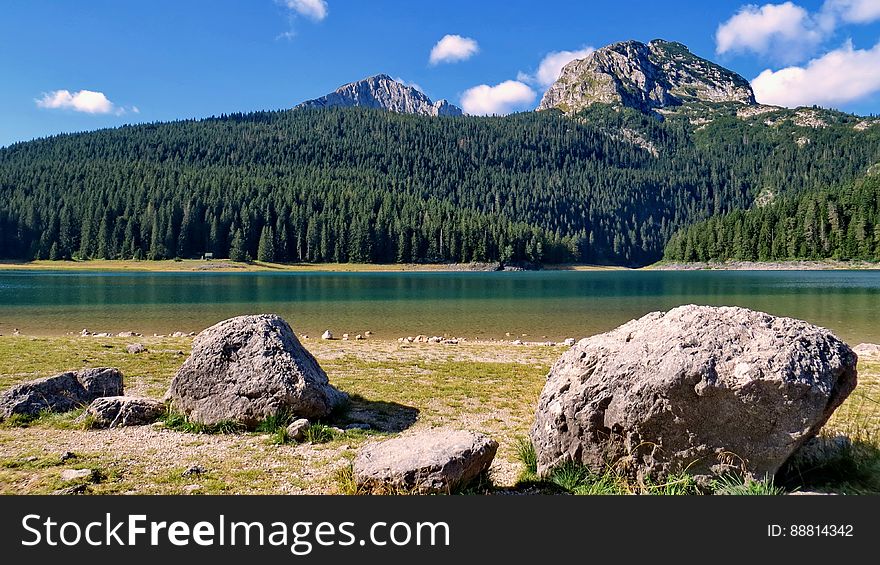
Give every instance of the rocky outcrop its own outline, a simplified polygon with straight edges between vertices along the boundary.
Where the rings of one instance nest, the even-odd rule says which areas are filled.
[[[399,113],[416,114],[430,116],[462,116],[462,110],[444,100],[433,102],[426,95],[415,88],[395,80],[387,75],[381,74],[342,86],[334,92],[322,97],[301,103],[297,108],[360,107],[383,109]]]
[[[353,464],[354,478],[359,488],[367,492],[388,493],[450,493],[464,486],[489,469],[498,447],[498,443],[484,435],[475,432],[443,429],[433,429],[399,437],[379,443],[367,445],[360,449]]]
[[[8,418],[15,414],[35,417],[45,410],[53,412],[63,412],[75,409],[86,405],[98,397],[119,395],[123,394],[123,374],[116,368],[95,368],[66,372],[53,376],[20,384],[5,392],[0,398],[0,418]]]
[[[582,340],[555,362],[541,395],[530,437],[537,452],[539,473],[546,473],[564,461],[577,461],[597,471],[616,464],[638,476],[658,476],[684,471],[696,475],[716,475],[737,467],[756,476],[773,475],[792,453],[815,434],[856,386],[856,356],[850,348],[828,331],[805,322],[732,307],[683,306],[665,313],[654,312],[607,333]]]
[[[307,418],[320,418],[328,415],[333,409],[347,400],[347,396],[329,384],[327,376],[314,358],[300,343],[286,321],[275,315],[239,316],[219,323],[203,331],[194,339],[191,353],[172,381],[166,398],[171,401],[173,408],[184,413],[193,421],[210,425],[226,421],[235,422],[250,428],[266,418],[279,414]]]
[[[95,399],[87,408],[86,415],[91,418],[92,426],[96,428],[109,428],[144,425],[151,424],[164,415],[166,410],[165,404],[155,399],[123,396],[112,396]]]
[[[621,42],[596,50],[583,59],[571,61],[563,69],[559,78],[545,94],[537,110],[556,108],[568,112],[575,112],[596,103],[620,105],[650,112],[658,108],[667,108],[695,102],[734,102],[746,105],[756,105],[754,94],[748,81],[739,75],[693,54],[683,44],[654,39],[648,45],[635,41]]]

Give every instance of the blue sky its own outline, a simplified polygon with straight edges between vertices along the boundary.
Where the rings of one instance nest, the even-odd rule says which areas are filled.
[[[473,113],[500,113],[536,107],[553,67],[541,61],[559,61],[618,40],[663,38],[683,42],[697,54],[714,60],[753,80],[766,101],[787,105],[817,103],[861,114],[880,113],[880,0],[813,0],[748,6],[738,1],[703,2],[515,0],[503,2],[448,0],[442,3],[380,0],[153,0],[149,2],[31,0],[5,3],[0,28],[0,145],[61,132],[88,130],[130,123],[205,117],[230,112],[288,108],[370,74],[385,73],[417,85],[434,99],[445,98]]]

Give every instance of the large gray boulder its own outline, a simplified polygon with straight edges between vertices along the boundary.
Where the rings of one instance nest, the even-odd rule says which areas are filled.
[[[365,446],[359,450],[353,465],[354,478],[359,488],[368,492],[391,493],[449,493],[464,486],[489,469],[498,447],[498,443],[486,436],[475,432],[444,429],[432,429]]]
[[[94,368],[68,372],[20,384],[8,390],[0,396],[0,418],[8,418],[15,414],[37,417],[43,409],[54,412],[64,412],[85,406],[98,397],[119,395],[123,394],[123,374],[116,368]]]
[[[795,450],[816,434],[857,384],[856,356],[848,346],[826,330],[802,321],[733,307],[704,307],[690,305],[647,315],[607,333],[584,339],[560,357],[548,374],[530,434],[537,453],[539,473],[545,474],[564,461],[577,461],[598,472],[614,464],[640,476],[659,476],[682,471],[695,475],[718,475],[736,467],[756,476],[773,475]]]
[[[209,425],[229,421],[252,427],[268,417],[283,413],[296,417],[315,419],[327,416],[334,408],[347,400],[347,396],[329,384],[327,376],[314,358],[300,343],[287,322],[275,315],[238,316],[219,323],[203,331],[194,339],[191,353],[173,379],[166,397],[174,409],[182,412],[193,421]]]
[[[125,396],[113,396],[94,399],[87,409],[86,414],[91,417],[93,426],[97,428],[110,428],[130,426],[147,425],[154,422],[165,414],[166,408],[164,403],[155,399]]]

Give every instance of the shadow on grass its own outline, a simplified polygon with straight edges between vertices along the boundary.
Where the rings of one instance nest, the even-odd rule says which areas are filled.
[[[385,433],[399,433],[411,427],[418,420],[419,412],[417,408],[393,402],[368,399],[358,394],[352,394],[347,406],[337,414],[332,417],[333,422],[342,426],[354,423],[364,423],[369,425],[372,430]]]

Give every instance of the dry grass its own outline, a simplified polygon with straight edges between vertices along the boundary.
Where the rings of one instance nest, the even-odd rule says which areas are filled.
[[[60,471],[69,468],[91,468],[99,472],[85,487],[92,493],[324,493],[345,491],[339,481],[361,444],[405,429],[444,425],[485,432],[501,443],[490,476],[497,487],[514,486],[522,475],[522,443],[517,440],[526,434],[548,369],[565,347],[517,346],[500,343],[467,343],[456,345],[401,344],[385,341],[335,341],[307,340],[304,345],[316,356],[334,384],[352,395],[351,410],[337,423],[368,422],[375,431],[336,434],[324,443],[291,443],[279,440],[277,433],[199,434],[152,426],[110,430],[84,430],[75,413],[45,417],[23,428],[0,424],[0,493],[47,493],[71,486],[60,481]],[[161,398],[175,372],[190,351],[191,338],[0,337],[0,390],[24,381],[70,369],[100,366],[117,366],[124,372],[126,393]],[[826,427],[829,433],[844,433],[880,449],[880,361],[860,361],[860,383],[855,393],[843,404]],[[125,345],[134,341],[144,342],[149,352],[136,355],[125,353]],[[184,471],[196,465],[206,469],[206,473],[183,476]],[[69,450],[79,457],[62,462],[59,456]]]

